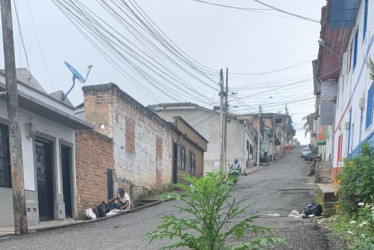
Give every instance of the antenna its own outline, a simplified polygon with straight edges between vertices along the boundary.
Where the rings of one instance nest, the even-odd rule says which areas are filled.
[[[66,61],[64,62],[68,69],[72,72],[73,76],[73,78],[72,76],[73,84],[69,90],[68,90],[66,94],[63,93],[62,96],[62,100],[65,100],[68,95],[74,87],[75,85],[75,79],[78,79],[81,83],[85,83],[91,70],[93,66],[94,65],[90,65],[87,67],[86,76],[85,78],[72,66]]]

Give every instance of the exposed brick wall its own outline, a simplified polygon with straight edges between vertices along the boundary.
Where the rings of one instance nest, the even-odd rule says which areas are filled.
[[[116,173],[116,181],[118,185],[125,184],[131,186],[135,193],[142,193],[138,190],[151,190],[156,188],[160,188],[164,185],[171,182],[172,164],[172,151],[171,126],[167,122],[145,107],[121,90],[114,84],[103,84],[105,85],[87,86],[83,87],[85,100],[84,101],[86,120],[95,125],[95,130],[108,136],[114,140],[114,161]],[[99,124],[105,124],[105,128],[101,129]],[[161,139],[161,144],[157,142],[157,138]]]
[[[107,200],[108,196],[107,183],[107,169],[114,169],[113,146],[113,140],[97,132],[89,130],[78,130],[76,133],[76,177],[78,201],[78,211],[83,212],[88,208],[95,207],[97,203]]]
[[[131,153],[135,154],[135,123],[132,121],[128,119],[126,119],[126,131],[125,135],[126,141],[126,151],[130,152]]]
[[[162,160],[162,139],[158,137],[156,137],[156,160]]]
[[[100,91],[95,93],[95,95],[91,95],[90,92],[84,92],[84,104],[85,120],[90,123],[94,126],[95,130],[111,138],[113,138],[113,111],[112,113],[113,107],[113,97],[111,92]],[[114,117],[116,120],[119,117]]]

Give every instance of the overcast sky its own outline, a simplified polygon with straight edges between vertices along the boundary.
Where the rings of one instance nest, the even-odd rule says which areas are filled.
[[[231,112],[258,112],[258,106],[264,103],[264,112],[284,112],[286,103],[297,131],[296,137],[303,143],[308,143],[308,139],[304,137],[302,117],[314,111],[312,71],[311,61],[317,58],[320,23],[303,20],[272,10],[263,10],[249,11],[220,7],[197,2],[192,0],[136,0],[139,5],[170,39],[196,61],[217,71],[217,75],[212,75],[211,79],[218,83],[218,69],[228,67],[230,73],[247,73],[245,74],[229,74],[229,91],[238,93],[230,97]],[[135,78],[147,85],[154,95],[151,99],[137,85],[125,78],[124,73],[117,70],[89,43],[52,1],[30,0],[16,0],[20,23],[30,70],[33,75],[48,92],[59,90],[67,91],[72,84],[71,74],[62,62],[67,61],[83,74],[90,63],[94,66],[86,84],[90,85],[114,82],[122,89],[144,105],[166,102],[175,102],[134,74]],[[262,0],[267,3],[296,14],[319,20],[321,16],[321,7],[325,4],[325,0]],[[15,13],[13,19],[17,67],[28,68],[17,25]],[[205,0],[215,3],[246,8],[268,9],[252,0]],[[97,1],[81,1],[116,29],[121,26],[109,17]],[[83,101],[81,86],[79,82],[68,97],[75,106]],[[204,89],[206,95],[214,99],[207,101],[215,105],[219,99],[216,90]],[[185,80],[191,82],[192,87],[198,93],[204,91],[190,80]],[[0,68],[4,67],[3,57],[0,59]],[[285,70],[275,71],[295,65],[299,65]],[[42,52],[46,66],[43,61]]]

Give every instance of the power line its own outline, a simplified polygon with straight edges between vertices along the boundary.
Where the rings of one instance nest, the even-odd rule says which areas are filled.
[[[31,9],[29,4],[29,0],[27,0],[27,4],[30,15],[32,22],[34,32],[36,37],[39,50],[41,54],[45,70],[46,70],[47,78],[48,76],[49,83],[54,91],[55,88],[51,80],[49,72],[44,55],[41,47],[39,39],[35,26],[35,24]]]
[[[165,71],[161,69],[169,70],[169,69],[155,60],[155,58],[150,58],[148,54],[116,31],[96,15],[95,15],[87,8],[80,3],[68,3],[65,5],[60,1],[54,1],[56,5],[58,4],[64,7],[59,9],[66,15],[70,16],[70,20],[80,27],[80,31],[84,33],[83,29],[84,29],[99,42],[107,49],[116,56],[119,60],[124,61],[129,64],[138,75],[144,78],[161,92],[169,97],[173,97],[175,100],[176,93],[189,99],[191,99],[191,95],[199,99],[198,102],[205,103],[208,98],[189,86],[189,84],[180,78],[176,78],[178,74]],[[180,82],[188,91],[181,92],[174,83]],[[167,86],[160,82],[161,79],[171,85]],[[153,76],[144,70],[146,68],[156,76]],[[127,46],[121,39],[123,39],[129,43]],[[110,30],[110,31],[102,25],[105,24]],[[91,42],[96,43],[91,38]],[[158,85],[164,88],[162,90]],[[75,15],[72,10],[77,13]],[[126,57],[123,53],[127,53]],[[160,70],[163,74],[159,74]],[[87,39],[87,34],[84,35]],[[157,82],[157,85],[152,83]],[[130,44],[133,48],[129,47]],[[81,16],[80,18],[77,14]]]
[[[186,53],[183,49],[182,49],[161,29],[159,27],[147,14],[138,4],[134,1],[135,6],[139,9],[141,14],[143,14],[144,17],[145,15],[145,20],[150,24],[151,28],[153,23],[154,29],[159,32],[161,33],[161,38],[165,37],[164,41],[166,39],[167,44],[171,45],[170,48],[174,49],[176,53],[180,54],[185,60],[188,64],[192,64],[193,65],[194,63],[198,66],[192,66],[195,68],[201,68],[201,70],[214,75],[218,74],[218,70],[213,69],[197,61]]]
[[[242,10],[254,11],[255,9],[255,11],[264,10],[270,10],[272,9],[256,8],[250,8],[234,6],[226,5],[210,2],[199,0],[191,0],[193,1],[206,4],[211,5],[222,7],[233,9]]]
[[[313,61],[311,60],[305,60],[299,63],[282,68],[277,69],[263,72],[244,73],[242,72],[231,73],[229,74],[240,75],[261,75],[274,73],[286,70],[303,65],[307,63],[309,63]]]
[[[191,0],[197,2],[204,4],[212,5],[225,8],[233,9],[251,12],[254,13],[259,13],[259,14],[275,16],[286,18],[295,19],[300,19],[315,22],[320,22],[316,19],[310,18],[299,15],[286,11],[280,9],[270,5],[268,5],[259,1],[257,2],[264,5],[265,5],[271,9],[250,8],[228,5],[221,4],[199,0]],[[270,11],[273,10],[286,14],[286,16],[282,15],[278,15],[266,12],[261,12],[264,11]]]
[[[22,31],[21,24],[19,18],[18,10],[16,2],[15,3],[14,5],[16,17],[18,29],[20,38],[25,55],[26,60],[27,64],[28,71],[31,72],[30,66],[27,53],[26,48]]]
[[[252,0],[254,1],[269,8],[270,8],[282,13],[295,17],[308,21],[314,22],[316,23],[320,23],[319,19],[311,18],[303,16],[283,10],[268,4],[263,2],[259,0]]]

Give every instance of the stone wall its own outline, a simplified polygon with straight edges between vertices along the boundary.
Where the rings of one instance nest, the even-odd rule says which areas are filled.
[[[83,212],[88,208],[96,207],[96,204],[102,201],[107,201],[108,197],[108,190],[107,175],[108,169],[114,170],[113,145],[113,140],[97,132],[89,130],[78,130],[76,133],[76,177],[78,201],[78,211]]]

